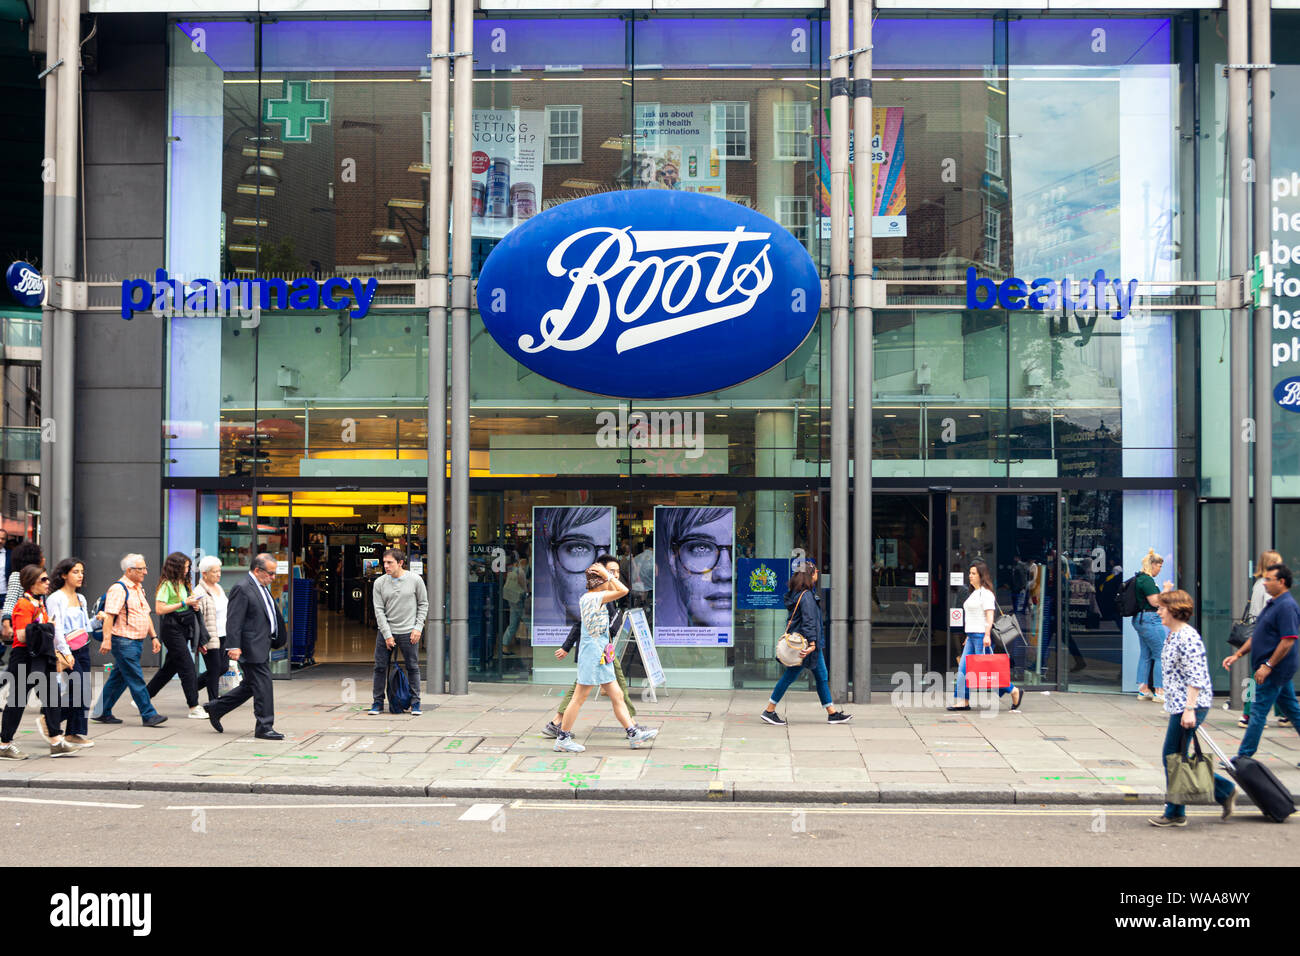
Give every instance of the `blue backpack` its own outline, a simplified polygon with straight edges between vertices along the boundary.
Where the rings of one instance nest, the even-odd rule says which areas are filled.
[[[108,591],[97,599],[89,614],[91,630],[96,631],[103,631],[103,622],[98,619],[98,614],[104,610]],[[121,612],[124,624],[129,617],[129,593],[124,583],[119,580],[110,585],[109,591],[114,586],[121,586],[125,593],[123,608]]]
[[[389,672],[387,684],[389,707],[390,713],[399,714],[410,708],[412,701],[411,688],[404,665],[393,666],[396,647],[390,652],[389,661]]]

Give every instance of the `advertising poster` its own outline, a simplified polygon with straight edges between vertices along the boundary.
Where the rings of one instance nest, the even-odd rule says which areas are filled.
[[[903,107],[882,107],[872,109],[873,119],[871,150],[874,186],[873,201],[872,234],[875,239],[907,236],[907,210]],[[818,116],[817,140],[819,147],[816,157],[819,178],[818,209],[822,224],[822,238],[830,236],[830,145],[829,109]],[[850,168],[850,209],[853,208],[853,182]],[[851,133],[850,159],[852,163],[855,137]]]
[[[730,507],[686,507],[656,506],[654,516],[656,555],[654,590],[654,637],[656,646],[732,646],[734,639],[734,599],[735,509]]]
[[[654,642],[650,626],[647,622],[644,609],[634,609],[626,615],[625,629],[630,629],[639,649],[645,668],[647,683],[652,687],[663,685],[666,679]]]
[[[601,553],[613,554],[615,510],[612,506],[533,507],[533,594],[531,624],[533,646],[560,646],[564,641],[572,625],[579,622],[578,600],[586,592],[585,573]]]
[[[1272,134],[1270,199],[1272,288],[1272,376],[1269,382],[1274,398],[1273,421],[1273,457],[1276,494],[1294,494],[1296,475],[1300,474],[1300,366],[1300,127],[1293,123],[1274,123]],[[1300,108],[1300,65],[1279,65],[1271,72],[1275,115],[1295,115]]]
[[[544,111],[475,109],[473,113],[471,205],[472,233],[474,237],[502,237],[517,225],[540,212],[541,190]]]
[[[737,608],[742,609],[756,610],[765,609],[784,610],[784,595],[788,586],[790,571],[790,559],[764,558],[738,559],[736,564],[737,592]]]
[[[635,123],[634,144],[638,173],[643,186],[714,194],[726,197],[725,161],[713,143],[711,132],[711,104],[679,105],[646,103],[638,105]]]

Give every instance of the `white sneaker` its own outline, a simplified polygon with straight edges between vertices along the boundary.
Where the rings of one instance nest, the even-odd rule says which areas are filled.
[[[646,741],[653,740],[660,731],[657,729],[644,728],[637,726],[634,731],[626,736],[630,747],[636,750],[638,743]]]
[[[578,743],[573,737],[571,733],[557,738],[553,747],[554,751],[559,752],[580,753],[585,751],[585,746]]]
[[[64,739],[60,739],[57,743],[51,743],[50,748],[50,757],[61,757],[75,755],[80,748]]]
[[[208,719],[208,713],[201,705],[197,705],[189,710],[188,717],[192,719]]]
[[[1161,703],[1165,702],[1165,696],[1159,693],[1155,693],[1152,699],[1156,702]]]

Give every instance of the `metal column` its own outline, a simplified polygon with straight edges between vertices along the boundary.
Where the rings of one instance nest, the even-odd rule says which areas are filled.
[[[873,174],[867,132],[873,128],[872,105],[872,0],[853,0],[854,94],[854,124],[859,146],[854,155],[854,179],[858,186],[854,199],[853,312],[854,474],[853,543],[853,629],[854,639],[853,672],[855,703],[871,702],[872,579],[873,570],[872,409],[874,324],[872,291],[873,259],[871,222],[873,210]]]
[[[447,55],[450,51],[450,0],[432,0],[431,6],[429,264],[430,306],[428,316],[428,369],[426,535],[425,553],[429,610],[426,627],[427,639],[428,693],[441,694],[445,692],[446,534],[446,509],[445,500],[447,397],[448,191],[449,154],[448,139],[442,131],[448,128],[450,84]]]
[[[1254,160],[1254,252],[1269,255],[1271,251],[1271,78],[1268,66],[1271,62],[1271,18],[1270,0],[1251,0],[1251,62],[1266,68],[1251,70],[1252,151]],[[1256,426],[1254,450],[1254,536],[1256,553],[1273,546],[1272,443],[1272,377],[1271,372],[1272,308],[1257,302],[1254,317],[1254,414]]]
[[[73,472],[75,317],[68,305],[76,275],[80,78],[80,5],[78,0],[59,0],[58,53],[64,64],[52,75],[57,77],[57,116],[54,260],[54,280],[59,297],[54,315],[54,342],[43,346],[51,355],[53,409],[42,414],[55,420],[51,475],[52,511],[43,507],[42,522],[48,544],[44,548],[50,563],[72,553],[72,476]]]
[[[830,668],[832,698],[843,702],[847,697],[848,582],[850,575],[848,538],[849,400],[849,242],[848,231],[849,181],[848,166],[850,107],[850,86],[848,76],[849,0],[831,0],[831,237],[830,287],[832,332],[830,346],[831,376],[831,525],[830,530],[832,585],[831,589]]]
[[[1249,411],[1250,311],[1242,307],[1232,309],[1230,316],[1230,463],[1231,527],[1230,562],[1227,569],[1231,584],[1231,610],[1236,615],[1246,602],[1250,541],[1249,462],[1244,432]],[[1249,260],[1247,138],[1247,71],[1243,68],[1248,56],[1248,0],[1228,0],[1228,103],[1227,114],[1229,149],[1228,169],[1230,216],[1230,275],[1239,281],[1246,273]],[[1246,669],[1239,663],[1232,673],[1231,702],[1239,707],[1242,697],[1241,671]]]
[[[47,171],[56,151],[57,127],[58,80],[55,65],[58,61],[59,0],[46,0],[46,71],[45,84],[45,137],[42,174],[44,182],[42,256],[40,269],[48,284],[45,301],[42,308],[42,344],[40,374],[40,411],[41,423],[52,416],[54,406],[53,347],[55,318],[52,285],[55,267],[55,239],[57,224],[55,215],[57,167],[55,180],[50,178]],[[51,546],[48,534],[50,516],[53,512],[53,445],[42,440],[40,447],[40,482],[38,540],[45,548]]]
[[[471,211],[470,207],[473,57],[473,0],[455,0],[454,45],[455,43],[452,190],[452,253],[451,392],[450,563],[450,664],[449,689],[452,694],[468,694],[469,400],[469,314],[471,303]]]

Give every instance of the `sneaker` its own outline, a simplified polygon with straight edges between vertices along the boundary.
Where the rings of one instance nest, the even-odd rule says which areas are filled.
[[[80,748],[84,749],[95,746],[95,742],[91,739],[78,734],[66,734],[64,740]]]
[[[376,703],[372,704],[371,708],[367,711],[367,715],[381,715],[383,712],[383,705],[381,701]]]
[[[658,729],[643,728],[635,725],[627,731],[627,739],[629,744],[632,749],[636,749],[638,744],[645,741],[653,740],[659,733]]]
[[[553,747],[554,751],[559,752],[580,753],[585,751],[586,747],[574,740],[572,733],[566,734],[562,732],[557,738]]]
[[[410,710],[410,714],[413,716],[422,716],[422,711],[420,703],[415,703]]]
[[[61,757],[75,755],[79,749],[76,745],[72,744],[65,740],[61,739],[56,743],[51,743],[50,748],[50,757]]]
[[[1184,827],[1188,824],[1185,816],[1171,818],[1163,816],[1153,818],[1149,818],[1148,822],[1152,825],[1158,827]]]
[[[190,719],[205,719],[209,718],[207,712],[201,705],[197,705],[190,709],[188,715]]]
[[[1165,697],[1163,693],[1155,692],[1152,699],[1156,702],[1161,703],[1165,702]]]
[[[1247,728],[1249,725],[1249,716],[1243,715],[1237,723],[1237,726],[1241,728]]]
[[[558,738],[561,732],[561,728],[553,721],[548,721],[541,734],[545,737],[553,739]]]
[[[767,723],[779,726],[784,726],[788,723],[774,711],[772,712],[764,711],[760,713],[760,718]]]
[[[51,741],[45,716],[42,714],[38,716],[37,724],[40,735],[46,743],[50,743]]]
[[[828,715],[827,722],[830,724],[846,723],[852,719],[852,715],[846,713],[842,711],[838,711]]]
[[[1237,791],[1234,787],[1234,789],[1221,804],[1222,809],[1221,820],[1226,821],[1234,813]]]
[[[16,745],[11,743],[7,745],[0,744],[0,758],[7,759],[27,759],[29,755],[19,749]]]
[[[90,719],[94,721],[106,724],[119,724],[123,723],[123,720],[110,714],[106,714],[99,716],[92,716]]]
[[[1279,717],[1277,723],[1277,727],[1288,727],[1292,725],[1290,719],[1286,717]]]
[[[143,724],[148,727],[156,727],[167,721],[168,718],[164,715],[155,713],[154,715],[143,720]]]
[[[1139,691],[1136,695],[1137,699],[1146,701],[1153,700],[1155,695],[1149,691],[1145,692]]]

